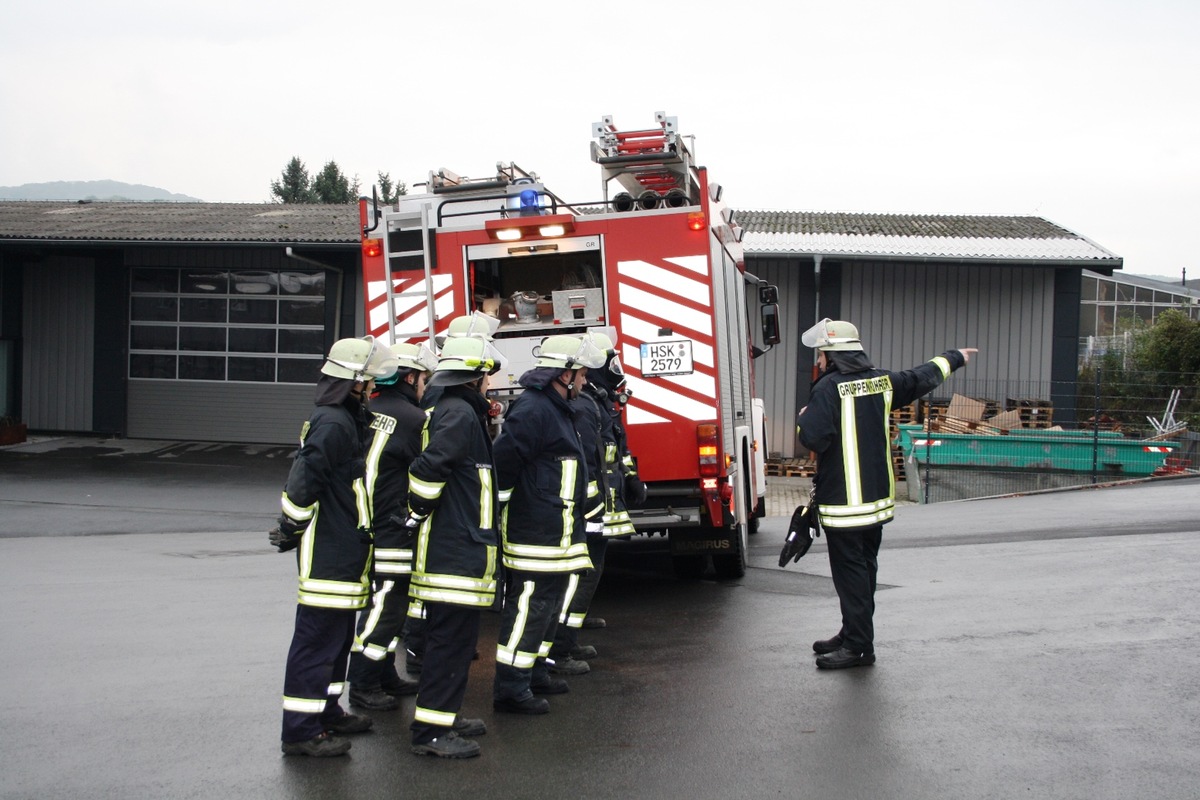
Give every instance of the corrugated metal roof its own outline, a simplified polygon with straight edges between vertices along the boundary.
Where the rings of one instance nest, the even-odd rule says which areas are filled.
[[[0,240],[111,241],[173,241],[227,243],[321,243],[356,244],[359,240],[358,205],[281,204],[87,202],[0,201]]]
[[[830,212],[737,211],[734,218],[747,231],[742,242],[749,254],[806,254],[963,259],[1119,261],[1119,257],[1071,231],[1037,217],[866,214]],[[0,240],[194,242],[227,243],[321,243],[353,245],[359,242],[357,205],[92,202],[0,201]]]
[[[895,215],[827,212],[736,211],[734,220],[746,230],[742,243],[748,254],[809,254],[960,259],[1121,261],[1119,257],[1076,233],[1038,217],[1016,216]]]

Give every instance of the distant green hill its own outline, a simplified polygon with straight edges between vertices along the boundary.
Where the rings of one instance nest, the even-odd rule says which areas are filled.
[[[156,187],[110,180],[91,181],[61,181],[25,184],[20,186],[0,187],[0,200],[41,200],[70,201],[81,200],[155,202],[202,202],[199,198],[170,192]]]

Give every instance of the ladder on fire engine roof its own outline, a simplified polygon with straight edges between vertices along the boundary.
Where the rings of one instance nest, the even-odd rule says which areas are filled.
[[[423,339],[432,343],[435,331],[435,296],[433,283],[429,221],[431,207],[429,203],[422,203],[419,212],[390,215],[384,234],[390,243],[393,222],[401,230],[409,230],[419,224],[422,246],[421,250],[386,251],[386,276],[385,285],[388,328],[391,338],[390,344]],[[399,293],[395,292],[393,259],[421,257],[423,266],[424,280]],[[425,327],[401,330],[397,330],[397,315],[396,302],[408,298],[422,298],[425,302],[425,313],[423,317],[414,314],[417,319],[424,318]]]
[[[656,128],[636,131],[618,131],[611,115],[604,115],[600,122],[593,123],[592,130],[591,157],[602,169],[604,200],[608,201],[608,185],[614,179],[628,192],[635,197],[648,190],[664,195],[673,188],[682,191],[695,203],[698,190],[692,179],[693,156],[677,131],[677,118],[655,111]]]

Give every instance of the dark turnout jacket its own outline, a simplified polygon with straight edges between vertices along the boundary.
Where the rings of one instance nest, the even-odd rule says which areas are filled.
[[[399,575],[411,572],[413,533],[403,526],[408,513],[409,467],[421,451],[421,439],[426,416],[419,406],[415,389],[406,382],[381,387],[379,393],[371,402],[372,419],[370,427],[373,434],[367,451],[365,483],[370,500],[374,535],[374,570],[377,575]]]
[[[370,591],[369,570],[371,549],[369,504],[364,483],[365,467],[364,450],[368,421],[366,409],[356,399],[348,398],[342,402],[318,405],[302,430],[300,448],[293,461],[282,496],[282,510],[291,519],[307,524],[298,549],[299,583],[299,602],[304,605],[342,609],[359,609],[365,607]]]
[[[894,511],[894,474],[891,462],[890,411],[911,403],[942,383],[952,372],[966,364],[961,352],[952,349],[918,367],[898,373],[875,368],[862,352],[831,353],[831,367],[814,382],[809,403],[797,418],[801,442],[817,454],[817,469],[814,483],[821,524],[831,531],[870,528],[891,521]]]
[[[583,519],[586,504],[588,478],[585,455],[573,422],[571,406],[551,386],[528,386],[511,408],[495,445],[495,453],[500,503],[506,506],[502,514],[503,558],[506,568],[530,572],[562,573],[591,569],[591,562],[587,552]]]
[[[409,507],[418,514],[427,514],[418,534],[409,596],[425,602],[440,602],[479,608],[490,606],[495,596],[497,536],[495,517],[496,499],[491,442],[487,432],[486,414],[490,404],[477,392],[461,386],[447,386],[429,410],[423,438],[424,448],[409,470]]]

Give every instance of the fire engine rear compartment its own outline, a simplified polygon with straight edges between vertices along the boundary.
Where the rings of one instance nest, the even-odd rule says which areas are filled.
[[[587,236],[528,245],[492,244],[467,247],[469,295],[472,311],[477,310],[500,320],[497,339],[535,335],[539,337],[558,332],[575,332],[582,327],[605,324],[603,268],[600,236]]]

